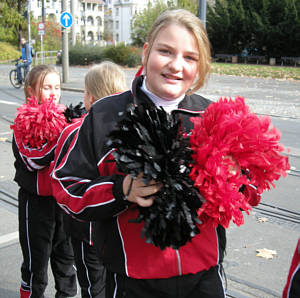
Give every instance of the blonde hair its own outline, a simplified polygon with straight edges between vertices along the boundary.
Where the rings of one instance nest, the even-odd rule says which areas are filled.
[[[30,70],[30,72],[26,75],[25,79],[24,88],[24,92],[27,102],[27,98],[31,96],[31,94],[29,90],[29,86],[32,90],[36,90],[36,87],[40,87],[38,89],[38,94],[36,94],[38,102],[40,102],[42,91],[42,87],[46,76],[50,73],[56,73],[59,77],[61,82],[61,78],[59,72],[53,67],[49,65],[38,65],[34,67]],[[39,84],[39,86],[36,85]]]
[[[172,24],[176,24],[184,27],[195,36],[197,43],[199,52],[198,71],[198,75],[196,80],[188,94],[192,93],[196,90],[203,86],[208,76],[210,69],[211,62],[211,58],[210,43],[206,31],[201,22],[200,19],[190,12],[186,10],[182,9],[175,9],[173,10],[167,10],[162,13],[155,21],[147,36],[147,40],[148,46],[146,49],[144,60],[144,67],[146,67],[153,44],[160,30]]]
[[[85,77],[85,85],[86,91],[96,99],[99,99],[109,95],[117,93],[122,92],[128,89],[126,85],[125,74],[121,68],[116,64],[109,61],[105,61],[101,63],[93,66],[88,72]]]

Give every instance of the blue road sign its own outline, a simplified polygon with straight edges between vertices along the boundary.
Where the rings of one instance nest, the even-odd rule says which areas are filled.
[[[61,25],[65,28],[67,28],[71,27],[73,20],[73,19],[72,15],[68,12],[64,12],[61,14],[60,21]]]

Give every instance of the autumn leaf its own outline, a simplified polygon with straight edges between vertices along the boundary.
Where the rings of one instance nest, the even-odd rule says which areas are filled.
[[[273,255],[277,255],[277,252],[274,250],[272,250],[264,248],[262,249],[258,249],[256,250],[257,254],[256,255],[257,257],[261,257],[267,259],[272,259],[273,257]]]
[[[263,223],[268,221],[268,218],[264,217],[260,217],[262,218],[258,218],[258,222]]]

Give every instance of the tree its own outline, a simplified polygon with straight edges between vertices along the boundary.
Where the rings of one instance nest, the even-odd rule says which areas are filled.
[[[187,10],[195,14],[196,15],[198,14],[198,10],[199,2],[198,0],[178,0],[177,2],[177,6],[178,8],[182,8]]]
[[[45,35],[43,35],[43,51],[59,50],[62,46],[61,33],[61,26],[57,23],[56,19],[52,20],[52,19],[45,21]],[[36,40],[36,44],[35,49],[38,50],[41,48],[40,35],[38,34],[37,25],[40,22],[37,20],[32,20],[31,23],[31,27],[32,37]]]
[[[240,53],[243,49],[247,48],[251,54],[257,54],[275,57],[284,56],[298,56],[300,45],[300,0],[216,0],[214,6],[208,5],[207,16],[207,30],[212,46],[214,52],[229,53],[233,54]]]
[[[16,46],[19,42],[19,28],[26,28],[26,21],[22,15],[14,8],[9,6],[7,3],[2,1],[1,3],[0,1],[0,16],[1,14],[0,23],[0,40],[8,42]]]
[[[131,27],[131,37],[133,45],[136,45],[141,47],[146,41],[147,34],[155,20],[163,11],[169,8],[169,6],[163,2],[158,0],[154,6],[150,1],[148,4],[147,9],[144,9],[144,11],[140,13],[135,15],[132,20]],[[173,8],[174,4],[170,2],[170,6]]]
[[[149,1],[147,8],[142,12],[134,16],[131,25],[131,39],[133,44],[139,46],[143,46],[146,40],[147,34],[155,20],[163,11],[172,8],[182,8],[188,10],[197,15],[198,9],[198,0],[186,0],[168,1],[167,4],[160,0],[154,4]]]

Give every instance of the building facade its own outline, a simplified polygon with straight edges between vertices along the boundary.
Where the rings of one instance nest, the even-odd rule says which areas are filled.
[[[131,43],[131,22],[134,15],[141,12],[146,8],[149,2],[153,3],[155,0],[105,0],[67,0],[67,11],[71,13],[73,17],[73,23],[70,30],[71,38],[71,42],[73,45],[77,43],[98,45],[115,44],[122,42],[129,44]],[[42,19],[42,14],[47,19],[54,19],[59,23],[62,10],[62,0],[31,0],[31,11],[35,19]],[[44,1],[44,14],[42,12],[42,1]]]

